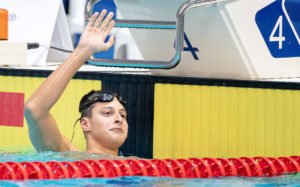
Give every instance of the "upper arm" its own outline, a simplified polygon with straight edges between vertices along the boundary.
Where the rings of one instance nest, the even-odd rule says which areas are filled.
[[[65,137],[60,133],[59,129],[55,120],[53,116],[49,113],[43,115],[39,115],[35,116],[29,109],[25,109],[25,117],[28,125],[29,131],[29,136],[32,143],[36,150],[40,152],[41,151],[53,151],[58,152],[74,150],[72,143]]]
[[[63,137],[64,141],[66,141],[66,143],[70,145],[69,150],[70,151],[81,151],[81,150],[77,148],[74,144],[72,144],[70,140],[64,136]]]

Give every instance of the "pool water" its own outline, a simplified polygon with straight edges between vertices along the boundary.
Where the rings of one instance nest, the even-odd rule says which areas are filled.
[[[208,187],[230,186],[234,187],[255,186],[259,187],[280,186],[288,186],[293,187],[300,186],[300,176],[294,175],[285,175],[287,176],[282,176],[270,178],[257,178],[235,177],[220,178],[200,179],[183,179],[167,178],[163,177],[159,178],[155,177],[130,177],[108,178],[79,179],[72,179],[50,180],[38,180],[16,181],[0,181],[0,186],[22,187],[25,186],[31,187],[50,186],[112,186],[116,187],[121,186],[138,186],[153,187],[172,186],[189,187],[193,186]]]
[[[234,186],[238,187],[243,186],[257,186],[261,187],[268,186],[300,186],[300,174],[294,174],[292,175],[286,175],[268,178],[258,178],[254,177],[250,178],[244,177],[226,177],[203,179],[181,179],[162,177],[139,177],[135,176],[131,177],[105,178],[93,178],[71,179],[49,180],[34,180],[18,181],[0,180],[0,186],[9,186],[13,187],[22,186],[38,187],[43,186],[147,186],[151,187],[154,186],[178,186],[182,187],[195,186],[211,187],[220,186]],[[41,161],[45,162],[50,161],[71,161],[93,159],[97,160],[102,159],[126,159],[126,157],[114,157],[107,155],[90,154],[85,152],[66,152],[62,153],[52,152],[47,152],[37,153],[31,150],[6,153],[0,151],[0,162],[4,162],[13,161],[17,162],[30,161]]]

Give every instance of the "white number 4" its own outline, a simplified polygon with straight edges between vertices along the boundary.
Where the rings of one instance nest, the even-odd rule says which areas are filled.
[[[282,26],[283,28],[282,23],[283,23],[282,20],[282,16],[280,16],[277,21],[274,28],[273,29],[271,34],[269,38],[269,41],[272,42],[279,42],[279,49],[282,49],[282,44],[284,40],[285,42],[285,37],[283,37],[282,32]],[[278,36],[274,36],[277,30],[279,30],[279,32]]]

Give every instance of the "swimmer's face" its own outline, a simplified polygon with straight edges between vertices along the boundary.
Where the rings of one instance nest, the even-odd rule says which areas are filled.
[[[118,149],[125,141],[127,137],[128,129],[127,119],[127,114],[125,109],[123,105],[115,98],[110,102],[97,102],[92,110],[92,116],[89,120],[90,126],[90,134],[92,135],[93,139],[97,141],[101,146],[112,149]]]

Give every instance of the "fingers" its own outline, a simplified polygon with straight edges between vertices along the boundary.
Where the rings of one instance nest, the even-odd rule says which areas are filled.
[[[92,37],[94,42],[90,42],[90,45],[94,45],[95,51],[97,50],[106,51],[111,48],[114,44],[114,35],[111,35],[106,43],[105,42],[106,37],[107,37],[112,30],[116,22],[112,20],[114,14],[113,12],[107,13],[108,12],[104,9],[101,13],[95,12],[90,19],[88,23],[87,36],[88,37]],[[107,15],[105,19],[104,18],[106,14],[107,14]],[[97,47],[96,45],[97,42]]]
[[[103,10],[102,11],[95,22],[94,26],[97,27],[99,27],[101,23],[107,12],[105,9]]]
[[[99,13],[97,12],[95,12],[89,20],[88,25],[88,26],[92,26],[94,23]]]
[[[103,20],[107,12],[105,9],[101,11],[100,16],[98,12],[95,12],[90,19],[88,23],[88,26],[93,26],[97,28],[100,32],[104,32],[107,36],[110,33],[115,23],[115,22],[110,20],[113,18],[114,14],[113,12],[110,12],[106,17],[104,21]]]
[[[115,21],[110,21],[109,24],[104,32],[105,35],[109,35],[109,34],[113,28],[115,24]]]
[[[113,12],[110,12],[105,19],[101,24],[100,28],[98,29],[103,32],[104,30],[107,26],[111,20],[113,18],[114,14]]]

